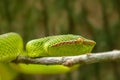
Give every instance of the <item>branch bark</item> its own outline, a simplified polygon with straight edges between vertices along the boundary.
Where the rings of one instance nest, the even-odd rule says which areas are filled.
[[[112,50],[114,51],[105,52],[95,53],[89,54],[91,53],[75,56],[71,56],[57,57],[46,57],[36,58],[32,58],[21,56],[19,56],[16,58],[17,59],[11,62],[20,63],[33,64],[37,64],[52,65],[56,65],[60,64],[61,66],[61,64],[67,66],[71,66],[77,64],[88,64],[100,62],[107,61],[119,61],[120,59],[120,50]]]

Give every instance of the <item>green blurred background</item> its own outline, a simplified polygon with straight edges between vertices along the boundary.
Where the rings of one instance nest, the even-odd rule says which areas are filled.
[[[99,52],[108,51],[116,49],[120,49],[120,0],[0,0],[0,34],[1,34],[9,32],[16,32],[20,34],[23,38],[24,40],[24,44],[30,40],[36,38],[38,38],[51,35],[66,34],[78,34],[83,36],[87,38],[95,40],[97,43],[96,47],[94,48],[93,52]],[[0,64],[0,80],[120,80],[120,63],[118,62],[110,62],[106,63],[102,62],[100,63],[92,64],[88,65],[84,65],[80,67],[76,70],[65,74],[47,75],[41,75],[37,74],[33,75],[19,73],[14,70],[7,64]]]

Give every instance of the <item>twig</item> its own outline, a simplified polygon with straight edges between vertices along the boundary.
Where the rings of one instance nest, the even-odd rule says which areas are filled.
[[[39,64],[52,65],[61,64],[67,66],[71,66],[77,64],[88,64],[100,62],[105,61],[116,61],[120,60],[120,50],[113,50],[115,51],[103,52],[97,53],[87,54],[75,56],[71,56],[57,57],[46,57],[36,58],[32,58],[21,56],[20,56],[15,60],[12,62],[19,63],[34,64]]]

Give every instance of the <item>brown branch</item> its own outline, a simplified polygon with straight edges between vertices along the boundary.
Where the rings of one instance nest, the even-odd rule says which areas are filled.
[[[88,64],[100,62],[107,61],[116,61],[120,60],[120,50],[113,50],[115,51],[103,52],[97,53],[87,54],[75,56],[71,56],[59,57],[46,57],[36,58],[32,58],[21,56],[20,56],[15,60],[12,62],[19,63],[34,64],[39,64],[52,65],[61,64],[67,66],[71,66],[75,64]]]

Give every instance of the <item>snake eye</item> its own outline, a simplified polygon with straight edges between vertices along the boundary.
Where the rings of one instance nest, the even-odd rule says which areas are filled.
[[[77,43],[82,44],[84,40],[83,38],[78,38],[77,41]]]

